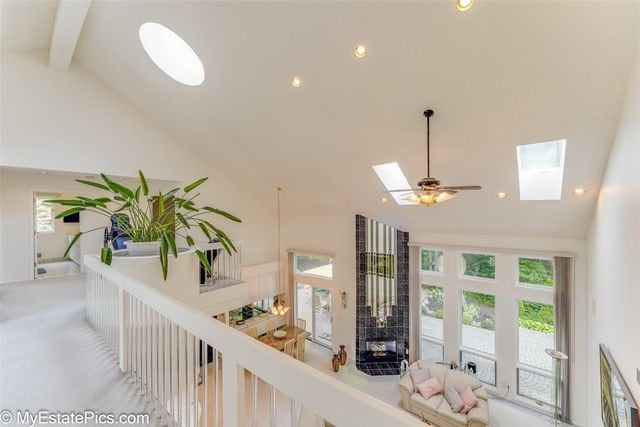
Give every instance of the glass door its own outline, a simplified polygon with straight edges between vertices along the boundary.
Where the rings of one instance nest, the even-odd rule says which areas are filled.
[[[308,338],[315,342],[324,346],[331,347],[332,341],[332,332],[331,289],[313,287],[309,285],[301,283],[297,283],[296,296],[296,317],[306,321],[306,330],[310,334]]]

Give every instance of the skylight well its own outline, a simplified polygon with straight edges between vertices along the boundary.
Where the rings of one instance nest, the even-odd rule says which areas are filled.
[[[139,37],[143,47],[148,55],[157,66],[170,77],[183,84],[191,86],[197,86],[203,83],[205,76],[204,68],[202,63],[197,55],[189,45],[179,36],[168,28],[160,24],[152,22],[147,22],[140,26],[139,31]]]
[[[519,178],[520,200],[560,200],[562,193],[562,186],[565,156],[566,139],[553,141],[530,144],[517,146],[517,155]]]
[[[397,162],[390,163],[371,166],[388,191],[407,189],[412,188]],[[404,199],[411,191],[406,193],[399,192],[390,194],[398,205],[413,205],[417,203]]]

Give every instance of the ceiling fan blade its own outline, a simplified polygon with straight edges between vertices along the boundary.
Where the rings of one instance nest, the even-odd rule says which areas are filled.
[[[442,187],[437,187],[438,190],[445,190],[443,191],[450,190],[479,190],[483,187],[479,186],[440,186]]]
[[[413,189],[407,189],[391,190],[387,190],[383,191],[383,193],[387,193],[404,192],[410,192],[421,191],[421,189],[420,188],[417,188]]]

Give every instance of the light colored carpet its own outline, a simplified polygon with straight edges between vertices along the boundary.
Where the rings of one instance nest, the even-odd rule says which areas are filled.
[[[84,276],[76,275],[0,286],[0,408],[29,410],[72,411],[96,410],[103,413],[149,413],[151,425],[159,425],[159,420],[153,416],[153,409],[118,368],[116,359],[85,320],[85,298]]]

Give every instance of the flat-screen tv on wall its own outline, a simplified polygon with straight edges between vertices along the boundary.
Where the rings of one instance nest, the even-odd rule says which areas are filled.
[[[619,370],[611,354],[603,344],[600,344],[600,368],[601,390],[601,415],[603,423],[605,427],[639,427],[639,422],[638,407]]]
[[[67,216],[63,218],[63,222],[66,223],[79,223],[80,221],[80,213],[78,212]]]

